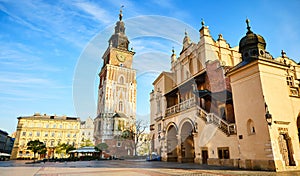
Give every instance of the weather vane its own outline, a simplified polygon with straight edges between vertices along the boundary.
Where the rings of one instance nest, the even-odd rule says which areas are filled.
[[[122,19],[123,14],[122,16],[122,10],[124,7],[124,6],[123,4],[120,8],[119,20],[121,21]]]

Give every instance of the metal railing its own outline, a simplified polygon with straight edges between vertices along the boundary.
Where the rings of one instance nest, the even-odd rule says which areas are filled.
[[[228,135],[236,134],[236,125],[233,123],[229,123],[225,120],[219,117],[213,113],[209,113],[207,112],[198,105],[197,106],[197,116],[199,117],[207,123],[211,123],[215,125],[223,132]],[[194,98],[190,98],[192,99],[189,99],[180,103],[166,109],[165,115],[168,116],[178,113],[196,106],[196,103]]]
[[[219,117],[213,113],[208,113],[203,109],[201,107],[197,106],[198,111],[197,112],[197,116],[198,116],[202,119],[207,123],[212,123],[216,125],[219,129],[228,135],[235,134],[236,134],[236,127],[234,123],[229,123],[223,119]]]

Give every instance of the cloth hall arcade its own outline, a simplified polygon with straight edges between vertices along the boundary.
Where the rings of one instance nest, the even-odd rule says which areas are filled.
[[[164,161],[191,162],[203,164],[231,166],[242,168],[283,171],[300,169],[300,152],[298,130],[300,126],[300,96],[299,91],[300,65],[288,57],[283,50],[280,57],[274,58],[266,49],[266,43],[263,37],[253,32],[250,26],[249,20],[246,19],[247,27],[246,35],[239,41],[239,46],[231,47],[220,33],[217,40],[213,39],[207,26],[203,22],[200,31],[200,39],[198,43],[192,42],[186,31],[183,41],[183,46],[178,58],[173,49],[171,57],[171,68],[169,72],[162,72],[153,83],[154,88],[150,95],[151,112],[150,117],[150,131],[152,138],[151,150],[161,155]]]

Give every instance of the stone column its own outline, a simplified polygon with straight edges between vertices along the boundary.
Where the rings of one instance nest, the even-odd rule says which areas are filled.
[[[176,135],[177,139],[177,158],[178,156],[177,161],[180,163],[182,163],[182,155],[181,151],[182,153],[181,142],[181,136],[180,135]]]
[[[194,148],[195,155],[194,162],[195,163],[200,163],[201,159],[201,151],[200,147],[197,146],[197,141],[199,141],[198,136],[198,132],[193,132],[192,135],[193,133]]]

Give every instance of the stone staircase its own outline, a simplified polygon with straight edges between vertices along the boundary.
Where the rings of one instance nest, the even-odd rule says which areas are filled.
[[[197,104],[197,111],[196,115],[206,122],[207,123],[211,123],[217,126],[221,131],[229,136],[231,135],[235,135],[236,133],[236,127],[234,123],[229,123],[223,119],[219,117],[213,113],[209,113],[207,112],[199,106]]]

